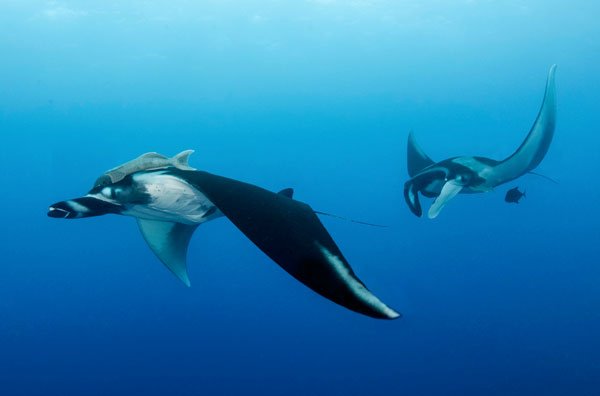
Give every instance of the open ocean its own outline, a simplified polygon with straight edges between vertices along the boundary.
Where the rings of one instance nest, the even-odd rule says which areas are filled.
[[[0,210],[0,396],[141,395],[380,396],[411,395],[553,395],[600,396],[600,3],[592,1],[522,0],[338,0],[90,1],[0,0]],[[286,274],[224,217],[199,227],[191,241],[188,258],[191,287],[187,288],[158,261],[141,236],[133,218],[115,215],[70,221],[48,218],[49,204],[85,194],[101,173],[151,150],[170,156],[186,149],[195,149],[190,164],[198,169],[252,183],[273,191],[293,186],[296,198],[323,212],[390,226],[379,229],[329,217],[321,218],[357,274],[378,297],[404,315],[395,321],[376,320],[350,311],[323,298]],[[547,72],[556,63],[557,127],[549,152],[536,171],[557,181],[558,185],[531,174],[484,194],[459,195],[433,220],[415,217],[404,202],[403,189],[407,176],[406,141],[411,129],[426,152],[437,160],[459,155],[478,155],[502,160],[513,152],[525,137],[541,105]],[[515,185],[528,192],[519,205],[504,203],[504,193]]]

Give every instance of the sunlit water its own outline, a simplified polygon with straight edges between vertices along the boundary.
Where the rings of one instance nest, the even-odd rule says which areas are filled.
[[[592,1],[295,1],[0,1],[0,158],[2,162],[0,270],[0,395],[596,395],[600,393],[600,304],[599,113],[600,8]],[[50,203],[84,194],[102,172],[150,150],[170,155],[193,148],[192,166],[276,190],[293,186],[297,198],[320,210],[391,226],[377,229],[325,217],[323,221],[362,280],[384,301],[405,315],[389,323],[366,318],[323,299],[287,275],[224,218],[199,227],[188,251],[191,288],[186,288],[162,266],[146,246],[133,219],[114,215],[68,222],[45,217]],[[411,215],[401,195],[406,175],[406,138],[411,128],[426,151],[435,159],[471,154],[503,159],[520,144],[539,110],[548,67],[557,63],[558,123],[551,149],[537,171],[558,180],[558,185],[530,175],[489,193],[456,197],[434,221]],[[519,205],[506,205],[503,194],[515,185],[528,192]]]

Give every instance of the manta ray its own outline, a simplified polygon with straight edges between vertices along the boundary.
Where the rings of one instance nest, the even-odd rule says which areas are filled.
[[[288,188],[276,193],[251,184],[197,170],[189,166],[188,159],[192,151],[186,150],[171,159],[156,153],[148,153],[111,170],[100,176],[90,191],[82,197],[55,203],[49,207],[48,216],[55,218],[76,219],[109,214],[124,215],[134,217],[144,238],[151,249],[164,265],[186,285],[190,285],[187,269],[187,251],[192,234],[202,224],[221,217],[226,217],[263,252],[292,276],[322,296],[353,311],[375,318],[394,319],[401,316],[371,293],[355,274],[344,256],[311,207],[307,204],[293,198],[293,190]]]
[[[472,156],[463,156],[450,158],[439,162],[434,162],[418,145],[412,132],[409,134],[407,148],[407,160],[410,179],[404,184],[404,194],[405,200],[412,213],[419,217],[423,214],[419,198],[419,192],[426,197],[435,199],[428,212],[428,217],[433,218],[437,217],[446,204],[459,193],[479,193],[488,192],[500,185],[516,179],[525,174],[530,173],[538,166],[545,156],[549,148],[554,134],[556,119],[555,64],[550,69],[547,79],[545,92],[541,108],[526,138],[514,153],[505,159],[500,161],[484,157]]]

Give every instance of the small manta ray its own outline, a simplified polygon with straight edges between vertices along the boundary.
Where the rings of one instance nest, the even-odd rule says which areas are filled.
[[[518,187],[514,187],[506,192],[505,198],[505,202],[510,203],[514,203],[518,204],[521,198],[526,197],[526,192],[521,192]]]
[[[428,212],[428,217],[433,218],[437,217],[446,204],[459,193],[477,193],[488,192],[500,185],[516,179],[525,174],[529,173],[540,164],[548,150],[554,134],[556,119],[555,64],[550,69],[547,79],[545,93],[541,108],[529,133],[518,149],[506,159],[499,161],[483,157],[464,156],[447,159],[436,163],[425,154],[417,144],[412,132],[409,134],[407,150],[408,172],[411,179],[404,184],[404,197],[411,211],[417,216],[422,216],[422,209],[419,200],[419,193],[427,197],[435,199]]]
[[[349,309],[374,318],[393,319],[401,316],[372,294],[358,278],[334,241],[310,206],[293,198],[293,189],[287,189],[274,193],[254,185],[196,170],[187,164],[192,150],[187,150],[172,158],[155,153],[148,153],[109,171],[97,179],[93,187],[85,196],[53,204],[49,207],[48,216],[55,218],[75,219],[110,214],[119,214],[136,218],[140,231],[151,249],[164,265],[186,285],[190,285],[186,262],[189,241],[199,225],[214,219],[225,216],[262,251],[292,276],[322,296]]]

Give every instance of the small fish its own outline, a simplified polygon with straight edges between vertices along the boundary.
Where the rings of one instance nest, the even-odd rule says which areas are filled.
[[[518,187],[515,187],[509,190],[508,190],[505,196],[505,202],[510,203],[516,203],[518,204],[521,198],[526,196],[526,192],[521,192]]]
[[[195,170],[195,168],[190,167],[188,163],[190,155],[195,151],[192,150],[186,150],[171,158],[162,155],[155,152],[146,153],[137,158],[110,170],[96,180],[94,187],[106,186],[121,181],[127,176],[136,172],[145,170],[158,169],[170,167],[174,167],[183,170]]]

